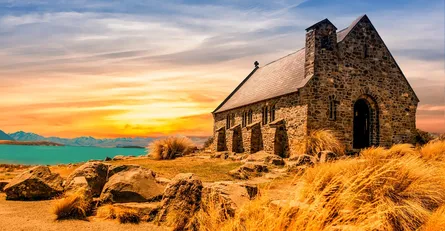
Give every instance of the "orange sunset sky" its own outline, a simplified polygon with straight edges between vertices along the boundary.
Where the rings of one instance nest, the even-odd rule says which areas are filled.
[[[204,136],[212,134],[212,111],[239,83],[254,67],[253,63],[256,59],[262,65],[304,47],[305,28],[327,17],[340,29],[344,28],[358,16],[366,12],[384,40],[420,99],[417,115],[418,128],[432,132],[445,132],[444,1],[432,1],[428,6],[416,1],[403,7],[382,1],[381,6],[364,1],[350,2],[352,11],[338,7],[345,1],[280,1],[274,4],[266,1],[239,3],[235,1],[217,1],[211,4],[200,1],[160,1],[152,4],[129,0],[125,6],[113,1],[36,1],[32,3],[0,0],[0,130],[10,133],[21,130],[46,136],[73,137],[81,136],[108,137],[153,136],[177,134]]]

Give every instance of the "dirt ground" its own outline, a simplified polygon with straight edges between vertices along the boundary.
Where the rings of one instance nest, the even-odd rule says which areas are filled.
[[[147,230],[160,231],[169,230],[169,228],[157,226],[153,224],[143,222],[139,224],[120,224],[116,221],[103,220],[96,218],[91,218],[87,221],[73,220],[56,221],[54,216],[50,210],[52,201],[6,201],[4,193],[0,193],[0,231],[59,231],[103,230],[110,231],[132,230],[130,231]]]

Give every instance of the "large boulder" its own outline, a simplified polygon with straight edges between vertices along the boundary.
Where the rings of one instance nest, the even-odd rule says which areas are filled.
[[[202,197],[202,209],[207,210],[211,208],[215,208],[220,209],[219,214],[222,218],[227,218],[227,216],[234,217],[236,209],[240,208],[243,204],[253,199],[257,196],[258,192],[258,187],[255,185],[251,185],[243,183],[237,183],[229,181],[224,181],[222,182],[216,182],[206,186],[203,188]]]
[[[78,176],[80,177],[75,177],[69,184],[65,186],[65,192],[66,194],[75,193],[82,190],[82,191],[86,196],[88,198],[92,200],[92,190],[88,182],[84,176]]]
[[[200,209],[201,197],[203,186],[201,181],[193,173],[183,173],[175,176],[165,189],[161,203],[162,205],[157,218],[160,221],[164,221],[168,220],[174,227],[174,230],[184,230],[189,224],[190,219],[193,215],[196,212]]]
[[[266,173],[269,171],[267,165],[257,162],[248,162],[236,169],[230,171],[228,174],[237,179],[248,179],[252,177],[256,177],[260,176],[264,173]]]
[[[3,190],[5,186],[10,182],[8,181],[0,181],[0,192],[1,192],[5,191]]]
[[[150,170],[142,168],[136,168],[126,171],[122,171],[117,173],[110,177],[108,181],[105,185],[99,200],[103,203],[111,202],[114,203],[137,202],[145,202],[154,201],[161,198],[164,188],[163,186],[157,183],[155,178]]]
[[[109,165],[101,162],[88,162],[77,168],[74,172],[70,174],[66,180],[65,186],[70,185],[74,178],[84,176],[87,181],[92,191],[93,196],[95,197],[99,196],[104,186],[107,181],[108,169]]]
[[[108,170],[108,176],[109,178],[113,176],[114,174],[125,171],[129,171],[129,170],[141,168],[141,166],[137,165],[132,165],[128,164],[130,165],[120,165],[110,166]],[[151,170],[146,169],[148,170],[145,171],[149,171],[153,176],[154,177],[156,177],[156,173]]]
[[[148,202],[144,203],[117,203],[113,205],[114,207],[126,210],[134,210],[141,217],[141,221],[149,222],[153,221],[156,217],[158,213],[161,206],[160,202]]]
[[[44,166],[37,166],[23,172],[11,180],[4,188],[6,195],[6,199],[11,200],[32,200],[49,199],[62,193],[63,191],[62,182],[63,184],[63,179],[57,174],[53,174],[48,167]]]

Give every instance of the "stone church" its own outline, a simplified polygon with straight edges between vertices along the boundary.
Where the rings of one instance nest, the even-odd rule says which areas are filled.
[[[415,135],[415,124],[416,110],[419,100],[392,55],[367,16],[363,15],[355,20],[351,25],[339,31],[327,18],[307,28],[305,47],[297,51],[263,66],[256,62],[253,70],[213,112],[214,122],[214,141],[212,145],[215,151],[225,151],[254,153],[261,150],[285,157],[292,151],[292,142],[297,141],[314,129],[327,129],[333,131],[337,138],[342,141],[348,150],[354,150],[372,146],[389,146],[396,143],[412,143]]]

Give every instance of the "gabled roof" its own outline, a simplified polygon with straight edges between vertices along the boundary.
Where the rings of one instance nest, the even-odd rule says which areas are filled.
[[[283,95],[297,91],[303,85],[304,74],[305,48],[304,48],[254,70],[254,73],[248,76],[222,104],[216,108],[214,112],[220,112],[235,108],[249,104]]]
[[[351,23],[348,27],[341,30],[337,32],[337,43],[341,42],[349,33],[349,32],[353,30],[353,29],[363,18],[367,18],[367,15],[365,14],[358,17],[358,18]]]
[[[214,111],[213,113],[221,112],[247,105],[269,99],[284,95],[298,91],[298,89],[303,87],[310,79],[310,77],[305,78],[304,68],[305,58],[305,47],[297,51],[261,67],[256,67],[235,89]],[[337,43],[341,43],[344,39],[362,19],[368,19],[366,15],[362,15],[355,20],[346,28],[337,32]],[[330,22],[326,19],[315,24],[306,30],[309,30],[322,22]]]

